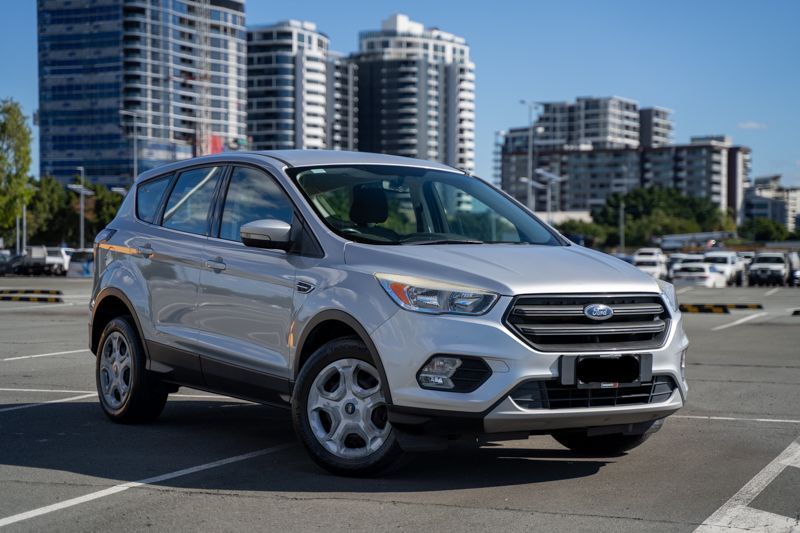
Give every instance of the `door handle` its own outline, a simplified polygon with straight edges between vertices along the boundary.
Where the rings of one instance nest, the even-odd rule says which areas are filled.
[[[137,254],[138,253],[145,258],[150,258],[153,254],[154,253],[150,245],[145,245],[136,247]]]
[[[226,269],[226,265],[223,261],[219,260],[205,260],[205,267],[217,271],[222,271]]]

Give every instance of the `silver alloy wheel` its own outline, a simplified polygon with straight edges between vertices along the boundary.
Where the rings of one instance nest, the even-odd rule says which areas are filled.
[[[101,392],[106,404],[112,409],[117,409],[123,405],[129,395],[133,376],[133,371],[131,363],[131,354],[127,339],[119,331],[113,331],[106,339],[100,354],[100,376]]]
[[[308,395],[307,410],[311,428],[317,440],[331,453],[342,458],[364,458],[378,450],[384,443],[389,435],[391,428],[386,416],[387,412],[379,373],[374,366],[360,359],[349,358],[335,361],[324,368],[315,378]]]

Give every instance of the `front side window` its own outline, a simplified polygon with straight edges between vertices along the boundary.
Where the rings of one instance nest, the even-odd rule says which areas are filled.
[[[196,234],[205,234],[208,230],[210,208],[218,182],[222,173],[222,167],[203,167],[184,172],[179,176],[167,202],[162,223],[164,227]]]
[[[563,245],[557,235],[519,206],[483,181],[460,173],[412,167],[381,165],[355,165],[292,169],[290,173],[324,222],[340,236],[354,241],[382,245],[449,244],[518,244]]]
[[[171,175],[147,181],[138,186],[136,194],[136,207],[137,217],[144,222],[153,223],[157,215],[158,208],[160,204],[165,191],[170,181]]]
[[[240,227],[247,223],[263,219],[276,219],[291,224],[293,213],[292,205],[284,192],[272,177],[261,171],[240,166],[233,171],[224,204],[220,229],[220,238],[233,241],[240,241]]]

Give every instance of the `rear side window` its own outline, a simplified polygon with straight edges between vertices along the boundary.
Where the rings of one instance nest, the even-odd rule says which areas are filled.
[[[136,209],[137,217],[141,220],[150,223],[154,223],[162,197],[170,181],[171,176],[166,176],[142,183],[137,189],[136,204]]]
[[[249,168],[242,167],[235,169],[231,177],[224,205],[220,230],[220,238],[233,241],[240,241],[240,227],[247,223],[263,219],[276,219],[291,224],[293,213],[292,203],[272,177],[261,171]]]
[[[180,174],[167,202],[162,223],[163,227],[196,234],[204,234],[208,231],[210,206],[212,202],[217,185],[222,174],[222,167],[203,167],[185,172]]]

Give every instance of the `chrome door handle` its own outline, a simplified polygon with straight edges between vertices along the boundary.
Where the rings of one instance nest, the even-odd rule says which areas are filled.
[[[136,251],[145,258],[147,258],[151,257],[154,253],[152,249],[149,245],[144,245],[146,246],[140,246],[136,248]]]
[[[205,267],[217,271],[221,271],[226,269],[226,265],[223,261],[213,260],[205,260]]]

